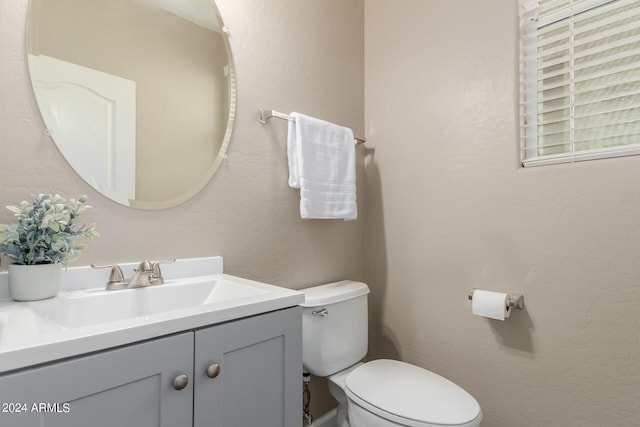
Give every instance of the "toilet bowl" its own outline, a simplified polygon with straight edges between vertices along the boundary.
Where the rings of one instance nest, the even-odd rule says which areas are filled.
[[[427,370],[401,361],[383,359],[362,363],[367,350],[367,295],[370,289],[362,282],[343,281],[304,289],[305,299],[303,305],[303,363],[305,371],[328,379],[331,394],[338,400],[337,427],[378,427],[399,426],[422,427],[475,427],[480,424],[482,413],[478,402],[467,392],[457,385],[443,377]]]
[[[348,375],[359,366],[363,365],[363,363],[359,363],[328,377],[328,384],[331,395],[337,400],[338,404],[336,415],[336,423],[337,427],[350,427],[348,408],[349,400],[345,391],[345,380]]]

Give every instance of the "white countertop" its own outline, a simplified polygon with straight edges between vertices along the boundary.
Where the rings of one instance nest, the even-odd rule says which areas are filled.
[[[38,306],[49,301],[16,302],[8,298],[0,298],[0,373],[69,357],[153,338],[298,305],[304,302],[304,296],[301,292],[240,278],[222,273],[222,259],[218,257],[197,260],[209,263],[207,268],[189,269],[201,273],[210,273],[197,275],[196,280],[223,280],[254,287],[258,287],[265,291],[259,294],[220,301],[143,316],[131,317],[119,320],[78,327],[67,328],[42,316]],[[83,293],[103,292],[104,287],[83,289],[69,280],[65,291],[59,297],[74,297]],[[177,271],[194,265],[194,260],[183,260],[187,263],[177,262],[178,266],[167,267],[165,277],[176,277],[183,273]],[[78,274],[84,277],[92,271],[82,267],[76,267]],[[109,291],[110,292],[139,292],[137,290]],[[211,259],[214,263],[211,269]]]

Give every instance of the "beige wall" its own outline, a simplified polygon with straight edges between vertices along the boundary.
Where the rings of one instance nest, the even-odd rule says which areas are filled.
[[[372,288],[372,357],[395,356],[441,373],[464,387],[478,399],[485,413],[484,427],[636,427],[640,414],[640,198],[640,157],[606,160],[523,170],[518,164],[517,1],[492,0],[490,9],[485,2],[469,0],[404,0],[400,2],[369,0],[365,1],[365,120],[368,139],[376,151],[366,159],[367,211],[367,279]],[[526,309],[504,323],[472,316],[467,295],[473,287],[524,294]]]
[[[0,199],[0,205],[16,203],[36,192],[57,192],[68,195],[87,194],[94,209],[87,218],[94,221],[103,237],[93,242],[78,263],[84,265],[94,262],[118,262],[148,258],[187,257],[222,255],[228,272],[293,288],[298,288],[345,277],[363,278],[364,258],[362,249],[364,220],[349,221],[300,220],[298,210],[299,192],[287,187],[286,122],[277,120],[266,126],[258,122],[258,108],[272,108],[287,112],[295,110],[314,115],[352,127],[357,134],[363,134],[363,2],[334,0],[305,5],[292,0],[270,1],[268,5],[258,0],[219,0],[218,5],[231,32],[231,42],[238,71],[238,114],[227,159],[205,189],[183,205],[159,212],[140,211],[119,206],[96,193],[73,172],[45,133],[28,78],[24,39],[27,2],[17,0],[0,2]],[[0,222],[5,223],[13,219],[3,207],[0,211]],[[365,200],[361,187],[358,198]]]
[[[208,186],[193,199],[176,208],[157,212],[138,211],[118,206],[92,191],[70,168],[46,136],[28,81],[24,49],[25,1],[0,1],[0,205],[19,201],[32,192],[55,191],[70,195],[87,193],[95,208],[90,215],[104,236],[93,243],[78,264],[223,254],[228,273],[297,288],[343,278],[366,279],[371,286],[371,357],[398,357],[448,376],[476,396],[485,411],[484,427],[634,426],[640,416],[640,336],[638,332],[640,211],[639,157],[524,170],[517,165],[517,46],[516,1],[500,0],[487,11],[483,3],[470,0],[405,0],[398,2],[371,0],[364,1],[217,0],[229,28],[238,74],[238,115],[228,158]],[[298,193],[286,187],[285,123],[277,121],[262,127],[256,119],[259,107],[303,112],[353,127],[357,135],[366,134],[375,150],[359,154],[360,221],[301,221],[297,213]],[[473,317],[466,296],[472,287],[525,293],[526,308],[504,323]],[[330,403],[322,386],[314,395],[317,416]],[[363,106],[363,61],[366,69],[366,101]],[[0,209],[0,223],[12,220]],[[363,47],[363,19],[367,22]]]

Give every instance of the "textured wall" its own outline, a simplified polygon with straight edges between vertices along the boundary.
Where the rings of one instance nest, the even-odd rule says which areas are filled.
[[[18,202],[33,193],[54,192],[69,195],[87,194],[94,208],[89,219],[95,221],[103,237],[93,242],[77,264],[117,262],[147,258],[186,257],[221,255],[225,257],[226,270],[231,273],[296,288],[342,278],[362,278],[364,259],[362,248],[364,220],[346,221],[300,220],[298,210],[299,192],[287,187],[286,122],[277,119],[265,127],[257,119],[258,108],[272,108],[287,112],[295,110],[351,126],[357,134],[363,134],[363,2],[332,0],[307,5],[293,0],[263,2],[249,0],[217,1],[230,30],[238,81],[238,114],[227,159],[207,187],[193,199],[176,208],[153,212],[134,210],[116,205],[95,192],[73,172],[49,138],[43,134],[43,125],[30,86],[25,58],[24,41],[27,2],[18,0],[0,2],[0,205]],[[0,222],[12,221],[10,213],[0,208]],[[358,197],[365,199],[361,187]]]
[[[485,413],[484,427],[635,426],[639,417],[640,341],[638,332],[640,211],[639,157],[524,170],[518,167],[516,1],[500,0],[489,10],[473,0],[366,1],[366,50],[362,42],[363,1],[218,0],[229,29],[238,73],[238,116],[228,158],[209,185],[191,201],[170,210],[155,212],[136,211],[116,205],[93,192],[70,168],[43,132],[43,126],[28,81],[24,49],[25,1],[0,1],[0,205],[19,201],[32,192],[55,191],[70,195],[87,193],[95,208],[91,215],[104,237],[92,243],[78,264],[157,258],[223,255],[229,273],[297,288],[341,278],[364,279],[363,236],[366,240],[367,278],[371,286],[372,357],[393,356],[421,365],[451,378],[478,398]],[[375,151],[364,152],[367,190],[365,237],[362,218],[356,222],[302,221],[297,216],[298,193],[286,187],[285,124],[277,121],[263,128],[256,119],[258,107],[304,112],[353,127],[357,135],[366,133]],[[473,317],[466,296],[472,287],[525,293],[526,308],[504,323]],[[366,55],[366,110],[363,106],[363,51]],[[0,209],[0,223],[12,218]]]
[[[485,2],[470,0],[404,0],[400,2],[369,0],[365,1],[365,126],[375,154],[367,158],[367,278],[372,287],[372,356],[396,356],[445,375],[471,392],[483,406],[485,427],[616,427],[637,426],[640,415],[640,271],[640,157],[613,159],[523,170],[518,164],[517,1],[495,0],[488,9]],[[504,323],[472,316],[467,295],[474,287],[525,294],[526,309]]]

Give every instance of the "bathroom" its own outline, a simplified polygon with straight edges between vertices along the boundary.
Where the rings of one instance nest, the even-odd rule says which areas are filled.
[[[120,206],[95,191],[73,171],[46,134],[30,83],[25,50],[26,0],[5,0],[0,3],[0,205],[19,202],[33,193],[87,194],[101,238],[91,243],[78,263],[83,264],[222,255],[228,273],[297,290],[347,278],[369,284],[369,358],[395,358],[429,369],[452,380],[473,395],[483,408],[482,427],[625,427],[638,425],[640,392],[640,335],[638,331],[640,240],[639,156],[530,168],[521,167],[519,150],[518,1],[494,0],[490,4],[469,0],[328,0],[312,2],[293,0],[215,0],[229,32],[237,80],[237,112],[227,156],[205,188],[177,207],[150,211]],[[304,112],[351,128],[368,141],[357,149],[358,221],[301,220],[298,211],[299,194],[287,186],[286,124],[274,121],[265,126],[258,121],[259,108]],[[525,294],[525,306],[504,323],[473,316],[467,296],[474,287]],[[317,418],[335,406],[322,379],[312,378],[312,411]],[[1,209],[0,223],[11,221],[11,213]]]

